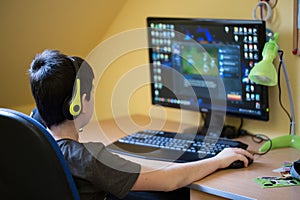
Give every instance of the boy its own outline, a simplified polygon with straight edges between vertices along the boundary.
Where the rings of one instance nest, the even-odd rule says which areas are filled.
[[[44,124],[50,131],[53,136],[56,140],[68,164],[77,186],[82,199],[104,199],[108,193],[120,198],[124,198],[130,191],[172,191],[185,186],[210,174],[219,169],[228,167],[233,162],[237,160],[243,161],[247,167],[248,161],[247,157],[253,159],[253,156],[246,150],[235,148],[227,148],[214,157],[204,160],[181,164],[175,163],[164,168],[145,173],[142,172],[144,168],[140,165],[124,159],[107,151],[105,147],[102,143],[81,143],[79,140],[78,131],[88,123],[92,115],[94,107],[93,83],[94,74],[90,65],[85,61],[78,57],[70,57],[55,50],[46,50],[40,54],[37,54],[31,64],[29,71],[31,88],[33,96],[36,102],[37,108]]]

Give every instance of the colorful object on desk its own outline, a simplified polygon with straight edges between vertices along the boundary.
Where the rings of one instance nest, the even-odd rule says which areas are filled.
[[[277,169],[274,169],[273,172],[275,172],[280,173],[282,177],[288,177],[292,176],[290,174],[290,170],[293,164],[293,162],[288,161],[284,161],[286,162],[283,162],[281,167]]]
[[[281,174],[281,176],[286,177],[286,176],[290,176],[290,171],[291,167],[293,164],[292,162],[286,161],[284,162],[283,162],[281,167],[277,169],[274,169],[273,172],[276,172]]]
[[[295,186],[300,186],[300,181],[297,180],[292,177],[259,177],[254,180],[263,188],[273,188],[278,187]]]
[[[270,188],[279,187],[294,186],[298,186],[300,185],[300,181],[297,177],[293,176],[295,175],[293,170],[295,169],[294,166],[298,167],[297,168],[297,170],[299,170],[300,160],[293,162],[288,161],[284,161],[281,166],[282,167],[274,170],[272,171],[275,172],[279,172],[281,175],[281,177],[260,177],[253,179],[263,188]],[[299,178],[299,174],[295,171],[298,176]],[[296,166],[295,164],[296,162]]]

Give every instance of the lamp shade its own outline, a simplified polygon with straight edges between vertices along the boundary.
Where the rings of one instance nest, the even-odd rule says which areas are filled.
[[[249,79],[258,84],[264,85],[267,86],[273,86],[277,85],[277,73],[272,61],[268,60],[262,60],[253,67],[248,77]]]
[[[277,84],[277,74],[274,64],[273,66],[273,61],[276,57],[278,51],[278,47],[277,43],[278,39],[278,33],[276,33],[275,32],[273,40],[271,37],[270,39],[264,46],[263,53],[262,51],[263,60],[262,60],[255,65],[251,70],[248,76],[249,79],[255,83],[267,86],[273,86]]]

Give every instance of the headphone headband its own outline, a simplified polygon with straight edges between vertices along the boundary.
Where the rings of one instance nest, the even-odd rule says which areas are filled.
[[[76,76],[79,71],[79,67],[78,64],[76,60],[73,56],[70,56],[68,57],[72,63],[73,66],[75,70],[75,71]]]

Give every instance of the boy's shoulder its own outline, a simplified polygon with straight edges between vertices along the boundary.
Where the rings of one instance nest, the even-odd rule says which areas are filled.
[[[74,140],[68,139],[61,139],[56,141],[59,147],[63,153],[64,154],[67,152],[69,152],[73,154],[93,154],[98,153],[106,149],[104,144],[99,142],[90,142],[82,143]]]

